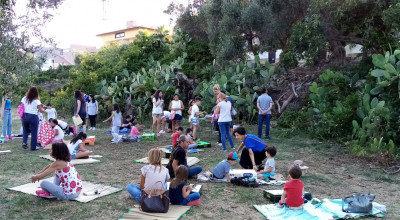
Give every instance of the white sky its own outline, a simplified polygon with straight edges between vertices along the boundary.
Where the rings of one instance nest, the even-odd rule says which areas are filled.
[[[101,47],[102,43],[99,37],[95,37],[98,34],[126,28],[126,21],[133,20],[137,25],[151,27],[155,28],[163,25],[168,29],[172,29],[169,25],[169,15],[162,13],[172,0],[105,0],[105,16],[103,16],[103,0],[65,0],[59,9],[55,11],[53,19],[47,26],[42,29],[43,33],[49,36],[53,36],[59,48],[69,48],[70,44],[76,44]],[[178,0],[186,5],[188,0]]]

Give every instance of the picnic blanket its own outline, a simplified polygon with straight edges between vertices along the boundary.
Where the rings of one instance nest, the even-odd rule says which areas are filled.
[[[280,208],[276,206],[278,204],[258,205],[252,205],[258,211],[266,218],[270,220],[289,220],[306,219],[310,220],[331,219],[354,218],[364,216],[385,217],[386,207],[383,205],[373,202],[373,209],[370,214],[354,213],[347,213],[342,211],[342,199],[323,199],[321,203],[314,205],[309,202],[305,204],[302,209]]]
[[[192,166],[199,162],[200,160],[198,158],[194,157],[187,157],[187,162],[188,166]],[[137,160],[135,160],[132,162],[139,163],[148,163],[148,161],[147,157]],[[167,165],[169,163],[169,159],[165,158],[162,158],[161,162],[163,165]]]
[[[49,122],[48,121],[44,121],[41,123],[43,123],[41,127],[40,128],[37,140],[38,140],[39,144],[40,142],[42,146],[45,146],[51,143],[54,136],[54,131]]]
[[[129,219],[142,220],[154,219],[161,220],[177,220],[181,218],[186,212],[190,210],[191,206],[170,205],[167,213],[150,213],[144,212],[140,210],[139,206],[134,206],[134,208],[129,209],[128,213],[124,213],[121,217],[120,219],[123,220],[131,220]]]
[[[118,188],[101,184],[96,184],[91,182],[83,181],[82,180],[82,184],[83,188],[81,193],[75,200],[79,202],[86,203],[95,199],[115,193],[123,190],[122,188]],[[54,177],[49,177],[49,178],[33,183],[24,183],[14,186],[10,187],[6,187],[7,190],[17,191],[19,192],[26,193],[28,194],[37,196],[36,194],[36,190],[40,189],[40,183],[41,181],[45,181],[44,180],[52,182]],[[49,197],[42,197],[45,198],[50,199],[54,199],[57,197],[51,196]],[[95,194],[96,189],[98,192],[98,194]]]
[[[98,158],[103,156],[97,155],[90,155],[88,159],[74,159],[70,161],[71,163],[75,165],[84,164],[94,163],[101,162],[100,160],[94,159],[92,158]],[[40,155],[41,158],[46,159],[51,161],[55,161],[56,160],[49,155]]]
[[[204,171],[197,175],[197,180],[203,182],[211,182],[226,183],[228,182],[226,178],[220,179],[213,177],[212,172],[208,171]],[[286,183],[286,181],[284,181],[283,176],[279,174],[275,174],[276,180],[267,181],[259,179],[256,179],[257,183],[261,185],[282,185]]]

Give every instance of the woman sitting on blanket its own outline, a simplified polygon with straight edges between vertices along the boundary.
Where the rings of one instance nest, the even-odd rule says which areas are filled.
[[[51,164],[47,166],[41,171],[35,175],[32,176],[31,179],[33,183],[42,179],[54,172],[55,172],[54,182],[52,183],[48,181],[42,181],[40,184],[41,190],[37,190],[36,193],[38,196],[49,197],[51,194],[60,200],[72,200],[78,197],[82,190],[82,182],[80,177],[73,164],[70,163],[71,156],[69,152],[68,148],[65,143],[56,143],[52,144],[52,148],[50,154],[56,161]]]
[[[71,159],[86,159],[94,152],[85,148],[83,143],[87,136],[85,133],[81,132],[76,136],[74,137],[68,145],[68,148],[71,155]]]
[[[141,199],[141,190],[158,189],[165,189],[165,183],[170,177],[168,169],[161,165],[161,150],[154,148],[148,152],[148,161],[150,165],[147,165],[141,168],[141,177],[140,186],[132,184],[128,184],[126,188],[127,190],[136,201],[140,203]]]

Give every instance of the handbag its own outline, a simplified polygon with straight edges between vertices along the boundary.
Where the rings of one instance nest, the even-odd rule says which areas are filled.
[[[18,107],[18,114],[21,119],[22,119],[24,114],[25,108],[24,103],[21,103]]]
[[[150,189],[146,190],[142,190],[140,206],[141,210],[145,212],[160,213],[167,213],[169,208],[170,201],[169,196],[169,191],[165,189]],[[155,183],[160,182],[164,187],[164,184],[160,181],[159,181]]]
[[[73,116],[72,118],[75,126],[79,126],[79,125],[83,124],[83,123],[82,119],[78,116],[79,117]]]
[[[175,116],[175,113],[171,113],[169,117],[170,120],[174,120]]]
[[[347,197],[344,198],[342,202],[342,211],[348,213],[370,213],[372,210],[372,206],[373,208],[372,202],[375,198],[375,194],[366,194],[356,193],[351,196]],[[344,203],[348,203],[347,208],[344,208]]]

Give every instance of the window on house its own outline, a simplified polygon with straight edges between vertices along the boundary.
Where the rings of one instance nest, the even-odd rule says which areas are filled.
[[[119,32],[121,33],[116,33],[115,36],[115,38],[121,38],[125,37],[125,33],[123,32]]]

